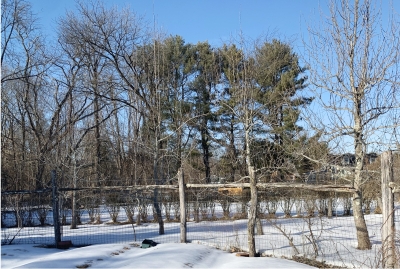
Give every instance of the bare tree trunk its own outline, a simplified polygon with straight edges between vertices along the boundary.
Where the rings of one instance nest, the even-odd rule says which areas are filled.
[[[328,210],[327,214],[328,218],[332,218],[333,214],[333,199],[334,198],[330,197],[328,199]]]
[[[257,231],[257,235],[264,235],[262,224],[261,219],[258,217],[257,216],[256,223]]]
[[[178,171],[178,177],[179,191],[180,211],[180,242],[182,243],[186,243],[187,239],[186,222],[186,210],[185,187],[183,170],[181,167]]]
[[[159,225],[159,234],[162,235],[165,233],[164,229],[164,225],[160,206],[158,189],[156,187],[153,192],[153,202],[157,217],[157,218]],[[155,152],[153,156],[153,171],[156,185],[159,185],[158,166],[159,141],[158,134],[156,134],[156,143],[155,148],[156,146]]]
[[[250,188],[251,196],[249,212],[247,229],[248,239],[249,256],[251,257],[255,257],[256,255],[255,238],[255,229],[257,213],[258,197],[257,193],[256,180],[254,169],[252,166],[249,166],[248,169],[250,180]]]
[[[101,156],[101,151],[100,130],[100,114],[99,110],[100,106],[99,103],[98,90],[97,86],[94,86],[95,98],[94,102],[95,120],[95,151],[96,149],[95,158],[95,171],[96,175],[95,182],[91,185],[99,187],[101,184],[101,172],[100,168]]]
[[[72,191],[72,198],[71,196],[72,204],[72,216],[71,222],[70,229],[77,229],[77,205],[76,192],[74,191]],[[77,188],[77,170],[76,172],[77,166],[76,159],[76,155],[75,151],[71,154],[73,154],[72,158],[73,168],[73,188]]]
[[[118,116],[118,108],[117,103],[115,100],[116,98],[114,94],[114,90],[113,87],[110,91],[111,95],[114,112],[113,112],[115,133],[114,134],[116,138],[115,141],[116,144],[115,149],[117,157],[116,160],[118,172],[118,179],[120,179],[125,176],[126,177],[124,166],[125,164],[125,160],[124,147],[122,139],[123,136],[121,135],[120,124]]]
[[[364,161],[365,155],[364,146],[362,117],[363,117],[362,105],[365,95],[365,90],[363,85],[358,86],[356,81],[355,72],[350,72],[350,83],[353,99],[354,135],[355,157],[356,164],[355,171],[354,188],[355,186],[356,191],[353,195],[353,214],[357,233],[358,245],[358,249],[371,249],[371,243],[369,238],[368,229],[364,218],[364,214],[362,210],[362,191],[361,187],[362,183],[362,176],[361,174],[364,168]],[[356,33],[357,29],[356,26],[353,30],[354,35],[351,41],[351,49],[349,57],[351,70],[355,70],[355,57],[354,52],[358,37]],[[358,0],[355,0],[355,7],[354,20],[357,25],[358,22]]]
[[[353,199],[352,203],[353,209],[353,215],[355,223],[357,234],[357,238],[358,244],[357,248],[363,250],[367,249],[371,249],[371,245],[369,237],[368,228],[367,228],[363,212],[362,211],[362,195],[360,191],[357,191],[357,192],[353,194]]]

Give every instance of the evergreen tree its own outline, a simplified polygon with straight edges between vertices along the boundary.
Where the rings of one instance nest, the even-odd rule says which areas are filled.
[[[161,72],[164,79],[164,85],[166,93],[166,101],[163,106],[163,111],[166,122],[166,128],[169,135],[168,144],[168,149],[173,157],[173,161],[169,165],[174,176],[182,165],[183,157],[182,155],[188,140],[189,133],[186,122],[190,119],[190,105],[188,101],[189,90],[187,85],[189,78],[194,72],[193,66],[190,62],[190,53],[193,52],[191,44],[186,44],[182,37],[178,36],[172,36],[164,39],[162,46],[162,57]]]
[[[200,135],[199,142],[202,153],[205,176],[205,180],[208,184],[211,180],[211,163],[210,159],[212,155],[211,148],[211,126],[215,120],[215,116],[212,110],[215,99],[215,88],[219,79],[220,73],[218,63],[218,61],[214,51],[207,42],[201,42],[193,47],[194,51],[190,60],[194,67],[196,77],[190,84],[190,88],[192,93],[192,97],[194,113],[195,118],[192,122],[193,127],[198,131]]]
[[[256,46],[254,58],[255,79],[258,90],[257,101],[262,108],[258,117],[263,123],[263,127],[257,130],[260,134],[265,133],[268,135],[267,140],[272,141],[274,145],[269,148],[273,151],[265,157],[275,159],[275,163],[271,165],[279,169],[283,169],[285,161],[288,157],[286,153],[288,148],[292,144],[296,134],[302,129],[297,123],[299,119],[300,112],[300,108],[310,104],[312,99],[301,96],[299,92],[306,87],[305,83],[307,78],[304,74],[306,69],[300,66],[298,57],[289,45],[277,40],[270,42],[266,42],[260,46]],[[283,174],[279,173],[280,179],[283,179]]]
[[[218,139],[218,144],[225,148],[223,156],[221,158],[221,165],[225,174],[229,181],[234,181],[237,170],[245,171],[239,157],[240,153],[240,148],[238,148],[238,140],[240,140],[239,130],[240,126],[238,115],[235,111],[235,109],[240,101],[240,89],[239,85],[243,78],[243,71],[244,57],[243,52],[234,45],[235,44],[229,45],[224,44],[219,53],[220,55],[220,65],[222,69],[222,90],[219,94],[219,105],[217,113],[219,121],[218,122],[217,128],[220,139]]]

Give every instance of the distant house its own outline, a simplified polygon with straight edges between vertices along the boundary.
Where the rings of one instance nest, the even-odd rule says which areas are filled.
[[[344,154],[340,156],[339,155],[340,164],[344,166],[354,166],[355,164],[355,156],[356,155],[347,153],[345,154]]]
[[[355,166],[356,162],[355,154],[347,153],[339,155],[329,155],[329,162],[326,166],[321,169],[317,171],[311,171],[305,174],[305,182],[312,184],[320,184],[324,182],[332,183],[332,180],[342,177],[345,177],[351,175]],[[365,159],[365,164],[370,164],[376,161],[379,156],[375,153],[367,153]]]
[[[367,164],[371,164],[371,163],[375,162],[378,157],[378,154],[374,153],[368,153],[366,156],[366,160]]]
[[[346,154],[338,155],[331,155],[330,158],[330,163],[332,163],[334,165],[339,165],[347,167],[354,167],[356,162],[355,154],[349,153],[344,153]],[[367,153],[365,157],[364,164],[370,164],[374,162],[378,157],[379,156],[375,153]]]

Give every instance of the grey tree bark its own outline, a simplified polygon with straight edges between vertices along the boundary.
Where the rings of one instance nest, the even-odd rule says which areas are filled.
[[[311,128],[323,134],[322,139],[329,144],[330,150],[341,153],[354,152],[355,159],[353,167],[342,167],[343,171],[347,171],[348,176],[341,178],[349,181],[355,189],[352,199],[352,207],[359,249],[371,249],[371,243],[362,208],[362,187],[368,178],[365,172],[366,152],[387,147],[394,139],[383,135],[387,133],[397,133],[399,122],[395,120],[399,115],[400,94],[398,85],[399,41],[399,24],[393,16],[389,16],[389,23],[387,28],[382,25],[378,6],[373,6],[374,2],[367,0],[330,1],[330,16],[326,23],[318,28],[309,28],[310,39],[304,42],[310,68],[310,81],[317,106],[305,116]]]

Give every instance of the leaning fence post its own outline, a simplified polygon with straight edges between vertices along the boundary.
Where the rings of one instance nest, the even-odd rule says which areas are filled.
[[[179,190],[180,210],[180,242],[182,243],[186,243],[187,241],[187,232],[186,213],[185,194],[185,190],[184,177],[183,170],[181,167],[178,171],[178,180]]]
[[[384,268],[395,268],[395,240],[394,238],[395,234],[394,211],[394,195],[389,185],[394,180],[393,175],[393,168],[392,151],[387,151],[382,153],[381,158],[381,177],[382,185],[381,183],[382,193],[382,217],[383,221],[382,228],[382,263]]]
[[[61,240],[61,235],[59,217],[59,206],[58,202],[59,202],[58,196],[57,185],[57,175],[55,169],[51,171],[52,191],[53,213],[53,222],[54,228],[55,244],[56,248],[58,247],[59,243]]]

